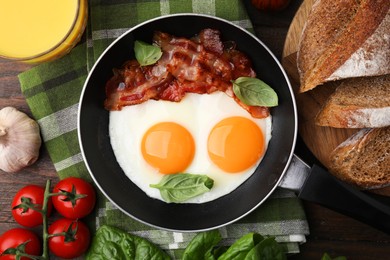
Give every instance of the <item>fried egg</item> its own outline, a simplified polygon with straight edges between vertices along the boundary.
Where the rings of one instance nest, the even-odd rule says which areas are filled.
[[[214,200],[233,191],[250,177],[254,172],[264,155],[271,137],[272,121],[271,116],[261,119],[254,118],[231,98],[222,92],[215,92],[211,94],[197,94],[189,93],[179,102],[149,100],[141,104],[125,107],[120,111],[111,111],[109,119],[109,131],[111,144],[118,163],[128,178],[150,197],[162,200],[159,190],[148,185],[159,183],[163,176],[167,174],[183,173],[204,174],[214,180],[214,185],[210,191],[186,201],[184,203],[203,203]]]

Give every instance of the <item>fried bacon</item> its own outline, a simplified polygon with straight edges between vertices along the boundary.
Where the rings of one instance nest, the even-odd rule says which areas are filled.
[[[114,69],[114,75],[106,84],[106,92],[105,109],[110,110],[120,110],[125,106],[138,104],[151,99],[178,102],[188,93],[204,94],[219,91],[224,91],[253,116],[257,118],[263,118],[269,116],[269,110],[265,107],[248,106],[242,103],[233,93],[231,81],[241,76],[252,77],[256,76],[249,59],[241,52],[233,48],[226,48],[221,40],[219,30],[203,29],[196,38],[190,39],[182,37],[177,37],[161,32],[155,32],[153,40],[163,51],[163,55],[156,64],[141,67],[136,60],[127,61],[120,69]]]

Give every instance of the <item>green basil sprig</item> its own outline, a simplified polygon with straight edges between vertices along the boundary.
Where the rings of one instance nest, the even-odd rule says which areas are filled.
[[[141,66],[145,66],[153,64],[157,62],[161,57],[163,53],[162,52],[160,48],[160,47],[153,45],[140,41],[135,41],[134,48],[135,56],[137,60],[140,64]]]
[[[214,181],[206,175],[183,173],[176,174],[165,175],[158,184],[151,184],[150,187],[159,189],[162,197],[164,201],[169,202],[174,202],[176,203],[183,202],[209,191],[213,187]]]
[[[240,77],[233,81],[232,80],[233,86],[233,91],[235,94],[244,104],[252,106],[258,106],[273,107],[278,105],[278,97],[275,91],[267,84],[259,79],[250,77]]]

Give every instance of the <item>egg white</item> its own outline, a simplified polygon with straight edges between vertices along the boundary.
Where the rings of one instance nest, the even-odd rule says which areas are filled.
[[[214,200],[233,191],[252,175],[262,158],[254,165],[241,173],[227,173],[215,166],[208,156],[207,145],[208,136],[211,130],[218,122],[227,117],[238,116],[248,118],[257,124],[263,132],[265,150],[271,137],[272,121],[271,116],[261,119],[254,118],[231,98],[222,92],[215,92],[211,94],[188,94],[179,102],[161,101],[150,100],[138,105],[124,107],[121,111],[110,111],[109,132],[112,147],[117,160],[127,177],[150,197],[162,200],[159,190],[148,186],[158,183],[164,175],[159,173],[144,160],[141,151],[141,143],[143,136],[150,127],[161,122],[175,122],[183,126],[192,134],[195,144],[195,155],[193,161],[185,171],[186,173],[205,174],[214,180],[214,186],[210,191],[189,200],[184,203],[202,203]]]

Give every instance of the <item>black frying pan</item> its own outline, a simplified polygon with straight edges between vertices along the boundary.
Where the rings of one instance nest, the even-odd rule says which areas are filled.
[[[79,139],[85,161],[94,180],[104,194],[119,208],[127,214],[140,221],[153,226],[169,230],[194,231],[213,229],[233,222],[248,214],[265,201],[275,188],[286,170],[292,157],[297,135],[297,113],[292,90],[287,77],[280,64],[274,56],[262,42],[242,28],[224,20],[209,16],[190,14],[181,14],[162,17],[146,22],[135,27],[120,37],[103,53],[90,73],[81,96],[79,114]],[[104,87],[106,82],[112,75],[112,69],[121,66],[125,60],[134,59],[133,46],[135,40],[150,42],[154,31],[158,30],[178,36],[192,37],[204,28],[213,28],[221,31],[223,40],[232,40],[236,42],[239,49],[250,57],[259,78],[268,83],[277,92],[279,99],[279,106],[272,108],[273,124],[272,137],[267,151],[263,160],[257,169],[255,174],[233,192],[218,199],[204,204],[170,204],[150,198],[127,178],[116,161],[110,143],[108,132],[109,112],[102,107],[105,97]]]

